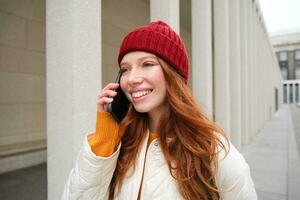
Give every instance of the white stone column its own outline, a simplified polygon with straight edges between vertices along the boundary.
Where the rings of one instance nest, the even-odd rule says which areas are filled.
[[[287,104],[290,104],[290,85],[288,82],[287,87]]]
[[[258,52],[257,53],[257,59],[258,63],[257,68],[257,75],[259,78],[257,85],[258,88],[260,88],[258,91],[258,95],[257,99],[258,105],[258,113],[261,113],[264,109],[263,94],[264,96],[263,88],[264,84],[263,79],[264,81],[264,75],[262,72],[263,65],[262,56],[264,50],[262,47],[263,41],[263,37],[262,24],[258,16],[257,23],[257,36],[258,34],[257,48]],[[261,129],[264,123],[263,116],[264,115],[260,114],[256,117],[258,117],[259,128]]]
[[[241,80],[240,78],[241,86],[241,128],[243,132],[241,136],[242,138],[242,144],[244,144],[248,143],[249,139],[249,119],[248,100],[249,102],[248,95],[248,38],[248,24],[247,5],[246,0],[242,0],[241,2],[240,0],[240,25],[241,33],[240,38],[241,44],[240,42],[241,60]]]
[[[290,104],[293,103],[293,85],[291,82],[289,85],[289,98]]]
[[[298,82],[298,103],[300,103],[300,82]]]
[[[101,8],[100,1],[96,0],[85,1],[77,0],[53,0],[51,1],[46,1],[47,25],[46,29],[47,47],[46,51],[47,61],[47,132],[48,154],[48,199],[60,199],[65,183],[70,171],[74,164],[78,151],[83,143],[84,135],[95,130],[96,109],[97,93],[100,91],[101,85]]]
[[[260,73],[261,75],[259,68],[260,70],[260,50],[261,52],[260,43],[260,28],[259,17],[258,13],[256,13],[255,22],[255,30],[256,44],[255,42],[256,48],[255,54],[256,58],[255,62],[256,70],[256,86],[255,84],[256,92],[256,100],[255,98],[256,106],[256,113],[259,113],[260,111],[261,102],[260,101],[261,95],[260,97],[261,91],[256,88],[260,87],[260,83],[261,79],[260,78]],[[259,131],[260,127],[260,115],[258,115],[256,119],[257,124],[257,128]]]
[[[294,87],[293,83],[290,83],[290,87],[292,88],[290,88],[291,100],[290,98],[291,102],[289,103],[294,103],[294,92],[293,87]]]
[[[257,43],[258,39],[257,34],[257,16],[256,7],[256,3],[254,0],[253,5],[253,32],[254,54],[253,59],[254,65],[253,63],[254,71],[254,86],[253,84],[254,91],[254,95],[253,99],[254,103],[254,129],[255,133],[257,133],[259,128],[258,123],[259,125],[258,116],[259,112],[258,107],[259,103],[257,98],[258,96],[258,86],[259,88],[258,81],[258,61],[257,63],[258,57],[258,48],[259,50]]]
[[[294,92],[294,97],[293,95],[294,99],[294,103],[297,103],[297,91],[296,82],[293,84],[295,89]]]
[[[240,10],[239,5],[240,0],[229,0],[229,25],[230,31],[229,29],[230,53],[230,117],[231,127],[230,131],[231,141],[240,151],[241,149],[241,86],[240,82],[241,74],[241,70],[240,61],[241,63],[240,55],[241,57],[240,50],[240,16],[239,12]]]
[[[228,0],[215,0],[213,9],[214,11],[214,98],[215,116],[215,120],[222,125],[222,126],[227,133],[230,134],[230,84],[229,75],[230,77],[229,68],[229,25]]]
[[[211,1],[201,0],[192,0],[192,50],[192,82],[193,94],[207,114],[211,119],[213,116],[212,83],[212,30]]]
[[[287,94],[288,96],[287,91],[287,84],[283,84],[283,87],[285,91],[285,93],[283,93],[283,95],[286,99],[285,105],[286,104],[288,104],[288,101]],[[284,86],[284,85],[286,85],[285,89]],[[284,98],[283,101],[284,103]]]
[[[161,20],[166,22],[167,23],[178,33],[180,33],[179,6],[179,0],[150,0],[150,20],[153,21]]]
[[[253,17],[252,4],[253,4],[252,0],[248,0],[248,5],[249,19],[248,17],[249,28],[248,33],[249,31],[249,61],[248,59],[249,65],[249,117],[250,115],[249,119],[250,127],[249,125],[250,133],[250,138],[252,138],[254,134],[254,118],[255,118],[254,114],[253,95],[254,85],[253,76],[254,78],[253,71],[254,66],[253,63]]]

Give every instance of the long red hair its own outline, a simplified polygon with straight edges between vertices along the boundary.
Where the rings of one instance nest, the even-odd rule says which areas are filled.
[[[228,141],[222,129],[212,121],[207,118],[195,101],[184,79],[162,59],[158,58],[160,64],[166,79],[167,91],[166,99],[169,112],[164,113],[160,120],[161,122],[157,131],[159,144],[169,168],[170,173],[176,181],[180,192],[184,199],[190,200],[199,199],[210,199],[214,200],[219,198],[219,190],[216,186],[215,178],[218,161],[217,153],[223,148],[227,153],[226,145],[222,143],[221,137],[224,137],[226,142]],[[110,186],[109,200],[113,200],[115,193],[119,191],[125,176],[129,169],[135,169],[135,164],[143,139],[145,139],[148,126],[148,119],[146,113],[139,113],[131,106],[126,117],[121,124],[125,129],[124,137],[122,139],[122,144],[116,168]]]

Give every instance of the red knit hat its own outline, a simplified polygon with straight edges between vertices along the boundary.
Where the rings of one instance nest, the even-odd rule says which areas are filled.
[[[156,21],[158,22],[153,22],[146,26],[136,28],[131,32],[126,35],[122,42],[119,52],[118,60],[119,66],[122,59],[128,52],[137,51],[144,51],[152,53],[156,55],[161,58],[167,62],[187,81],[189,77],[189,61],[186,49],[184,44],[179,35],[169,26],[165,23],[161,21]]]

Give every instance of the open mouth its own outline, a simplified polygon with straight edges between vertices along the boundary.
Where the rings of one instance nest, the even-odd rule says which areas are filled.
[[[154,90],[149,89],[147,90],[139,91],[135,92],[132,92],[131,95],[133,99],[137,99],[148,95]]]

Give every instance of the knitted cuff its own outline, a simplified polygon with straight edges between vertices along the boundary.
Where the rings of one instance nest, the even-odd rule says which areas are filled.
[[[97,112],[96,133],[90,137],[88,141],[90,146],[92,150],[97,156],[101,156],[105,157],[109,156],[113,154],[121,139],[121,134],[119,134],[119,125],[112,117],[110,113],[106,112]]]

